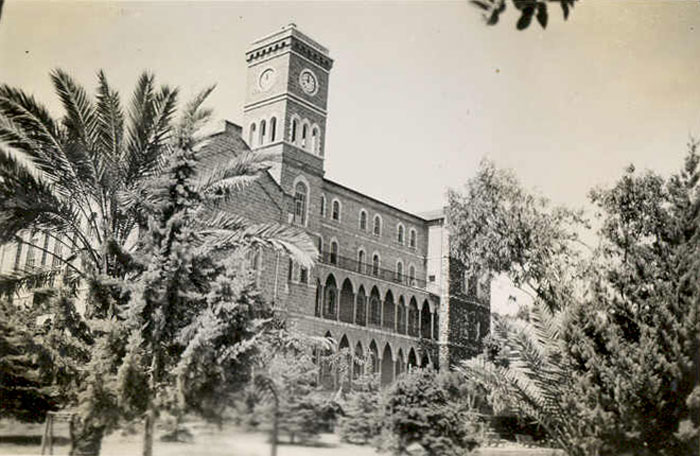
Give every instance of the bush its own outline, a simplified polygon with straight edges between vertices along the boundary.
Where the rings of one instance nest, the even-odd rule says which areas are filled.
[[[382,434],[377,442],[379,449],[389,451],[395,455],[404,454],[408,448],[414,444],[420,445],[427,455],[443,456],[462,455],[478,446],[478,428],[471,418],[469,406],[459,397],[452,396],[447,388],[446,376],[441,376],[431,370],[416,369],[398,379],[387,393],[380,417],[382,425]]]
[[[379,434],[381,427],[379,416],[381,399],[378,375],[371,372],[371,369],[366,369],[367,373],[363,374],[353,382],[344,411],[345,415],[340,421],[340,437],[342,441],[359,444],[367,444]]]

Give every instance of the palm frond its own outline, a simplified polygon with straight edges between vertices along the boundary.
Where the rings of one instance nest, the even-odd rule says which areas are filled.
[[[55,182],[69,180],[74,177],[70,162],[66,158],[63,146],[64,133],[59,125],[54,122],[47,110],[32,97],[20,90],[3,85],[0,89],[0,114],[2,133],[1,143],[10,142],[13,153],[24,153],[31,159],[33,163]]]
[[[98,165],[99,178],[107,188],[113,188],[118,178],[118,160],[120,159],[123,145],[124,129],[124,114],[120,102],[119,94],[110,87],[103,71],[99,70],[98,75],[97,102],[96,106],[97,120],[96,134],[99,154],[96,158]]]
[[[243,151],[229,160],[224,164],[210,168],[202,168],[197,187],[197,191],[201,194],[203,199],[209,203],[218,204],[227,202],[232,196],[252,183],[271,167],[273,161],[279,155],[271,153],[256,153],[249,151]]]
[[[33,268],[29,269],[22,269],[6,274],[0,274],[0,295],[7,295],[18,294],[22,290],[30,290],[43,287],[52,282],[59,275],[63,272],[63,268]]]
[[[63,122],[67,133],[67,147],[65,147],[65,154],[71,164],[75,174],[79,177],[80,181],[92,188],[96,186],[96,171],[92,160],[95,147],[97,120],[94,107],[85,89],[75,82],[72,77],[62,70],[58,69],[51,72],[51,77],[53,84],[66,112]]]
[[[296,262],[307,268],[311,268],[318,256],[318,250],[307,233],[299,228],[288,225],[272,223],[249,225],[243,228],[225,229],[206,228],[201,231],[207,248],[219,251],[266,247],[280,250],[291,256]]]
[[[183,148],[192,148],[200,139],[196,137],[196,133],[210,120],[213,113],[211,109],[202,108],[202,105],[217,86],[213,85],[208,87],[195,96],[184,108],[177,130],[177,144]]]

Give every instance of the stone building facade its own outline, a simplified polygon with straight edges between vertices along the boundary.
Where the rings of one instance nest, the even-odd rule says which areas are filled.
[[[222,156],[247,150],[275,154],[275,166],[232,203],[232,209],[255,221],[289,223],[303,228],[317,243],[320,255],[314,267],[308,271],[277,251],[260,251],[253,260],[257,282],[264,297],[298,329],[312,335],[333,337],[338,346],[358,355],[372,351],[383,383],[388,383],[411,365],[429,365],[445,367],[480,351],[480,341],[488,331],[490,318],[490,284],[469,277],[460,263],[450,256],[448,224],[441,210],[432,214],[412,214],[326,178],[323,165],[328,155],[325,145],[328,91],[333,60],[326,48],[298,30],[293,24],[254,42],[246,54],[248,73],[243,127],[227,122],[222,130],[214,135],[206,151],[213,163]],[[3,273],[32,261],[50,261],[25,246],[5,245],[1,250]]]

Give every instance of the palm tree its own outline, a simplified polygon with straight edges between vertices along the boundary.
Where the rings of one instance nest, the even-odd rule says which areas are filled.
[[[166,86],[156,87],[153,75],[145,73],[140,77],[126,114],[122,107],[119,94],[110,87],[103,72],[98,72],[98,85],[95,100],[64,71],[54,70],[50,77],[66,113],[58,121],[31,96],[21,90],[0,85],[0,243],[17,241],[47,254],[59,268],[48,267],[17,271],[0,279],[0,291],[7,293],[45,280],[60,270],[67,270],[69,277],[91,281],[100,277],[123,277],[124,271],[117,260],[120,251],[127,251],[135,245],[139,227],[144,228],[145,218],[135,197],[146,180],[160,173],[174,143],[191,145],[203,139],[196,136],[198,129],[211,117],[211,112],[201,106],[214,87],[206,89],[186,106],[179,122],[175,121],[178,90]],[[316,253],[312,243],[297,230],[273,225],[252,227],[243,219],[224,212],[226,198],[267,170],[270,157],[245,150],[233,153],[213,171],[202,164],[201,192],[219,196],[208,221],[213,229],[231,230],[233,242],[242,235],[284,248],[305,260]],[[60,249],[48,250],[41,244],[19,237],[23,234],[36,233],[46,235]],[[102,303],[91,301],[86,315],[106,316],[110,309],[99,308]]]
[[[529,322],[517,319],[501,318],[494,319],[494,335],[503,345],[503,361],[489,360],[481,356],[464,361],[457,369],[466,377],[476,381],[490,391],[496,408],[507,409],[531,418],[541,425],[552,439],[568,454],[574,456],[596,454],[595,441],[586,438],[589,430],[585,428],[576,406],[576,398],[571,394],[573,387],[573,371],[564,354],[564,342],[560,334],[564,327],[565,311],[552,312],[541,301],[534,301]]]
[[[124,279],[135,279],[141,271],[133,261],[133,251],[148,230],[153,182],[166,172],[172,155],[186,149],[195,154],[205,154],[207,137],[199,134],[201,127],[211,118],[211,111],[201,107],[214,88],[204,90],[183,108],[179,121],[175,119],[178,91],[167,86],[156,87],[153,75],[144,73],[139,79],[126,112],[122,108],[119,94],[109,85],[103,72],[98,72],[98,86],[94,99],[64,71],[54,70],[51,79],[65,112],[61,119],[54,119],[44,107],[24,91],[0,85],[0,242],[22,242],[52,258],[51,266],[21,269],[0,278],[0,292],[11,293],[46,281],[61,272],[64,283],[75,291],[79,283],[87,283],[85,320],[121,318],[120,308],[127,304],[121,292]],[[212,166],[204,160],[194,160],[200,208],[195,228],[200,242],[216,245],[219,252],[266,246],[281,249],[308,267],[317,254],[314,244],[303,231],[286,225],[249,223],[245,218],[227,211],[227,202],[268,169],[271,155],[251,153],[248,149],[229,151],[217,157],[217,166]],[[82,449],[98,449],[104,427],[92,408],[88,407],[85,416],[98,422],[94,427],[87,423],[80,427],[89,441]],[[60,248],[48,249],[47,244],[21,239],[28,233],[40,233]],[[93,324],[83,341],[88,346],[99,344],[100,330]],[[75,380],[94,395],[97,391],[86,368],[81,379]],[[94,399],[81,394],[81,403],[96,404]]]

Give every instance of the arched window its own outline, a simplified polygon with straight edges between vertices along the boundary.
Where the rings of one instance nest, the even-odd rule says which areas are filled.
[[[341,206],[339,201],[337,200],[333,200],[332,207],[332,214],[331,218],[336,221],[340,221],[341,217]]]
[[[337,291],[335,286],[328,286],[326,293],[326,300],[324,308],[324,318],[335,319],[337,298]]]
[[[360,211],[359,226],[360,230],[365,231],[367,230],[367,213],[364,209]]]
[[[267,125],[265,120],[262,120],[260,123],[259,141],[258,144],[262,146],[265,142],[266,136],[266,127]]]
[[[397,241],[398,243],[403,245],[405,240],[404,227],[401,223],[397,227]]]
[[[276,139],[276,122],[277,122],[275,117],[272,117],[270,121],[270,142],[274,142]]]
[[[60,261],[59,259],[62,255],[63,246],[62,243],[64,238],[59,235],[55,237],[54,244],[54,254],[52,262],[52,267],[56,267],[58,266]]]
[[[380,236],[381,234],[381,225],[382,223],[381,218],[379,215],[375,215],[374,219],[373,232],[375,236]]]
[[[16,253],[14,263],[14,270],[18,270],[20,268],[20,264],[22,253],[23,244],[22,240],[18,238],[17,243]]]
[[[42,249],[41,261],[41,265],[42,267],[46,265],[47,261],[49,245],[49,242],[50,238],[48,233],[44,233],[43,250]]]
[[[415,286],[415,279],[416,273],[415,266],[410,264],[408,272],[409,274],[409,283],[411,286]]]
[[[295,144],[296,144],[297,138],[297,127],[298,123],[297,119],[292,119],[291,128],[291,142]]]
[[[400,283],[403,279],[403,262],[400,260],[398,260],[396,266],[396,280]]]
[[[320,136],[318,127],[313,127],[311,135],[311,149],[313,153],[318,154],[319,154],[320,149],[320,145],[319,136]]]
[[[364,272],[363,271],[366,260],[366,255],[364,250],[360,249],[358,252],[358,264],[357,266],[359,274],[360,273]]]
[[[25,263],[25,269],[33,269],[35,265],[35,247],[31,244],[36,244],[36,238],[35,232],[32,232],[29,238],[29,243],[26,256]]]
[[[302,126],[301,141],[301,147],[305,149],[307,148],[307,134],[308,126],[305,122]]]
[[[411,229],[410,231],[409,238],[409,246],[412,248],[416,248],[417,242],[417,234],[415,229]]]
[[[338,262],[338,251],[339,249],[337,241],[333,240],[331,243],[330,248],[330,258],[329,256],[330,263],[336,265]]]
[[[306,223],[307,190],[306,186],[303,182],[298,182],[295,187],[295,195],[294,199],[295,203],[294,210],[294,223],[301,225],[305,225]]]
[[[326,213],[326,200],[325,195],[321,195],[320,206],[320,213],[321,217],[325,217]]]
[[[380,262],[380,258],[378,254],[376,252],[373,256],[372,261],[372,275],[377,276],[379,275]]]
[[[248,144],[251,149],[254,145],[255,136],[256,130],[256,125],[257,124],[253,123],[250,125],[249,132],[249,138]]]

